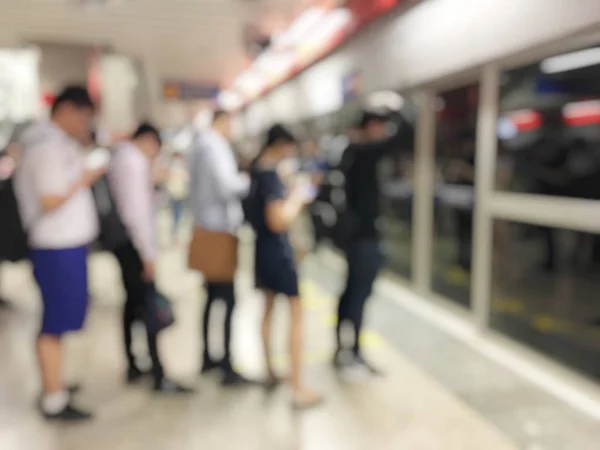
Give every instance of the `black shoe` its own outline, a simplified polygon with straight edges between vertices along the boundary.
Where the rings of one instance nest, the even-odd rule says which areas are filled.
[[[202,376],[203,375],[208,374],[218,369],[222,368],[223,364],[221,361],[216,361],[205,357],[204,360],[201,371]]]
[[[93,418],[92,414],[88,412],[76,408],[70,404],[68,404],[63,410],[58,413],[54,414],[50,414],[44,411],[42,413],[46,420],[54,421],[75,422],[81,422],[89,420]]]
[[[354,356],[354,364],[365,369],[370,375],[375,376],[383,376],[383,374],[380,370],[376,368],[366,361],[362,355],[359,354]]]
[[[246,378],[232,369],[224,370],[222,379],[221,384],[225,387],[237,387],[246,386],[252,384],[252,381]]]
[[[126,380],[128,384],[132,384],[136,383],[142,379],[143,377],[147,375],[147,372],[143,371],[135,366],[130,366],[127,372],[126,379]]]
[[[160,379],[155,381],[153,390],[158,393],[171,394],[191,394],[195,392],[192,388],[181,385],[165,378]]]

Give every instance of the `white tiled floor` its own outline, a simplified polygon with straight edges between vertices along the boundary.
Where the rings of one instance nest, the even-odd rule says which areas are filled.
[[[198,393],[188,398],[156,398],[145,387],[127,388],[122,382],[124,366],[120,344],[120,285],[112,258],[107,255],[94,256],[92,263],[92,289],[94,300],[86,332],[70,339],[66,371],[70,379],[81,380],[86,388],[80,395],[80,403],[94,409],[98,416],[89,424],[70,427],[45,424],[35,411],[35,398],[39,390],[33,347],[38,318],[38,299],[27,266],[4,267],[2,293],[14,301],[13,311],[0,311],[0,450],[230,450],[502,450],[517,447],[469,408],[395,351],[381,339],[373,339],[368,352],[388,374],[380,380],[348,384],[338,380],[327,363],[331,348],[330,317],[333,311],[331,301],[309,285],[306,320],[307,381],[326,395],[326,404],[317,410],[296,415],[290,408],[286,388],[269,395],[257,387],[234,391],[222,390],[214,380],[200,380],[197,375],[201,345],[199,324],[202,299],[198,277],[185,271],[183,251],[171,249],[165,252],[160,265],[160,286],[176,301],[177,325],[165,333],[161,343],[168,371],[198,387]],[[258,335],[261,299],[251,291],[247,269],[239,279],[239,305],[236,318],[236,358],[243,371],[259,376],[262,366]],[[286,314],[283,300],[277,318],[279,360],[284,368]]]

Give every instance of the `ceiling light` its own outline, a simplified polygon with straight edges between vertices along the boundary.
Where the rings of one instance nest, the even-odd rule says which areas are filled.
[[[254,95],[261,91],[265,84],[263,79],[256,73],[251,71],[247,71],[241,75],[235,83],[235,88],[243,92],[247,95]]]
[[[243,101],[240,95],[236,92],[228,90],[230,91],[220,91],[217,98],[217,102],[220,108],[230,111],[238,109],[242,105]]]
[[[588,49],[566,54],[545,59],[541,62],[540,67],[543,72],[549,74],[559,73],[596,65],[600,64],[600,47],[596,47]]]
[[[291,68],[295,60],[295,55],[291,52],[266,52],[255,61],[254,66],[257,70],[268,75],[282,73],[280,72],[285,72]]]
[[[326,11],[321,8],[312,7],[307,10],[296,19],[292,23],[288,29],[277,36],[275,43],[277,46],[284,47],[292,47],[301,43],[314,26],[325,17]]]
[[[315,46],[321,46],[324,44],[328,44],[333,36],[352,22],[352,13],[346,8],[339,8],[330,12],[311,33],[304,42],[301,42],[302,45]]]

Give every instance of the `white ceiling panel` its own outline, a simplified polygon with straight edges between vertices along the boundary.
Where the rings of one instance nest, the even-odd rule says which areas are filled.
[[[248,62],[243,50],[242,30],[247,23],[259,24],[269,31],[279,28],[290,20],[306,2],[305,0],[0,0],[0,46],[18,46],[33,42],[45,41],[92,44],[113,48],[117,52],[149,60],[163,78],[175,77],[196,80],[229,82]]]

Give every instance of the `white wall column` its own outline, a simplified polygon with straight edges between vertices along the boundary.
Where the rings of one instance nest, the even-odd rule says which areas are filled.
[[[432,258],[433,226],[433,199],[435,175],[435,120],[434,95],[429,91],[422,91],[417,98],[419,109],[417,128],[415,155],[415,170],[413,208],[414,213],[412,226],[413,230],[412,262],[413,270],[413,279],[416,291],[422,294],[427,294],[430,289]]]
[[[111,133],[121,134],[122,133],[130,133],[137,123],[138,118],[136,112],[136,91],[139,80],[135,66],[129,58],[119,55],[103,55],[101,59],[102,95],[102,108],[101,117],[102,125]]]
[[[493,220],[491,210],[492,197],[495,188],[497,149],[497,132],[499,89],[499,70],[493,65],[489,65],[484,68],[481,78],[477,128],[477,140],[475,164],[475,194],[473,252],[473,264],[471,278],[471,302],[476,322],[480,330],[486,329],[489,323],[490,315],[493,254]]]

